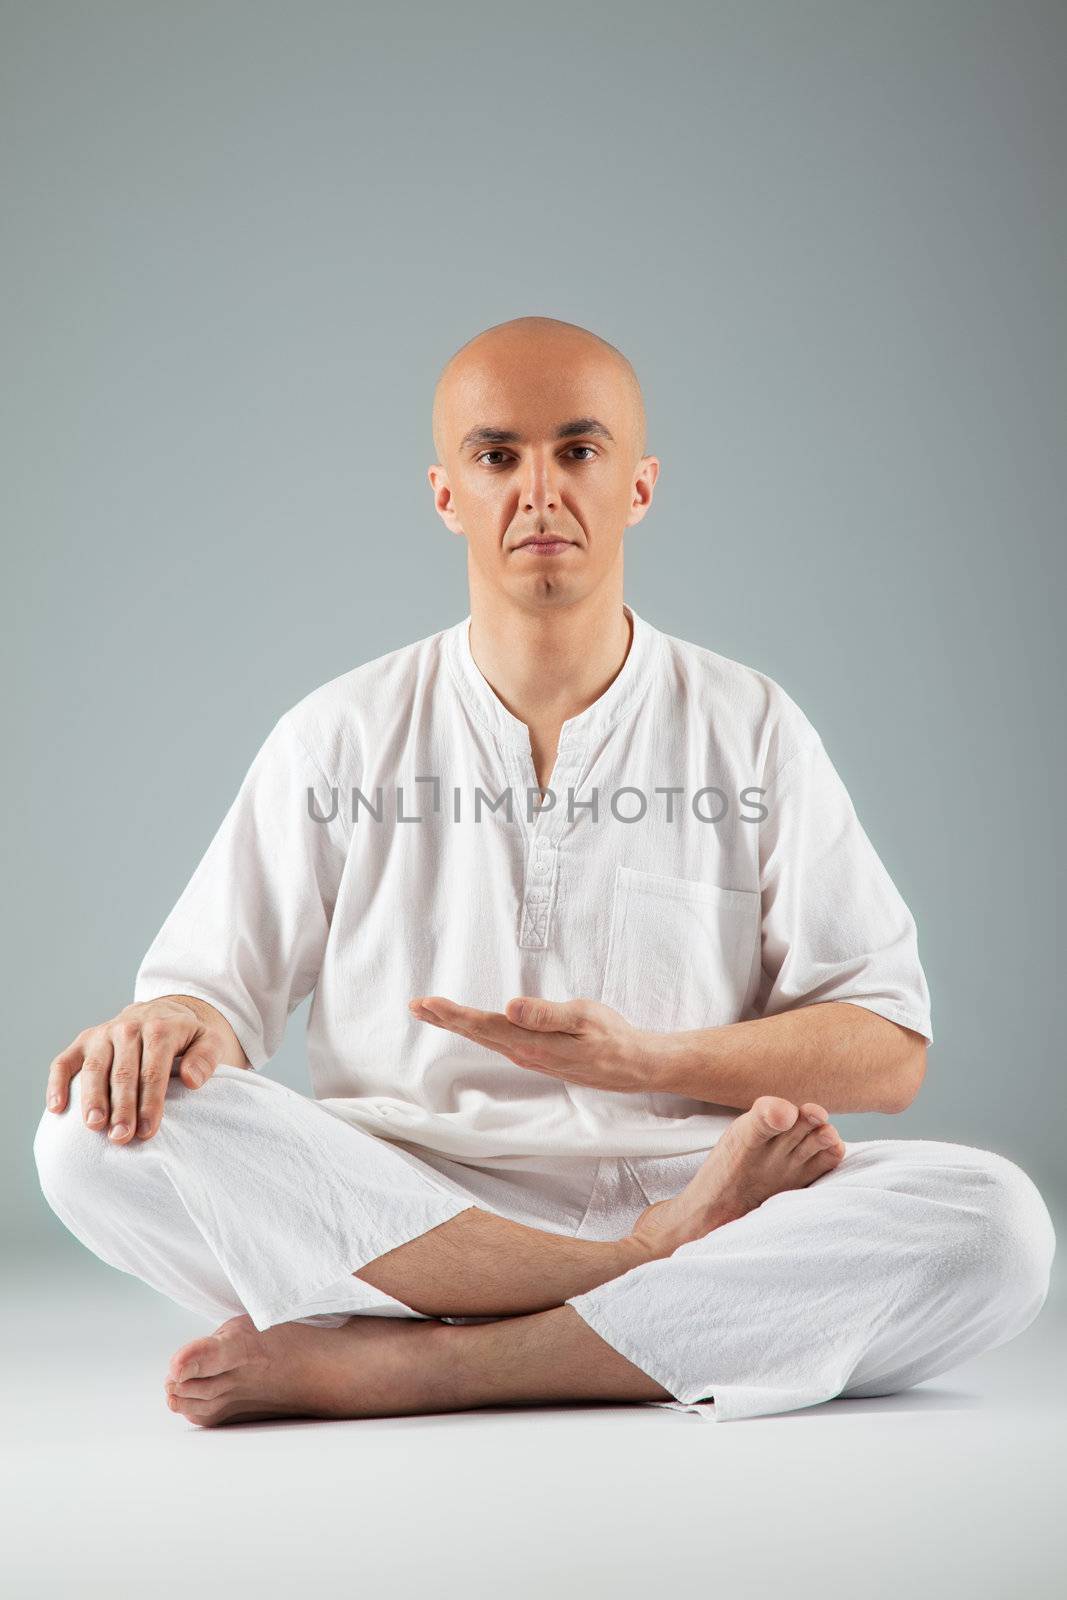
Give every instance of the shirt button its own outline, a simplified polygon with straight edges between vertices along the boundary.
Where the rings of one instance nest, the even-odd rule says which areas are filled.
[[[534,865],[537,872],[541,873],[548,872],[550,863],[547,855],[541,855],[536,858]]]

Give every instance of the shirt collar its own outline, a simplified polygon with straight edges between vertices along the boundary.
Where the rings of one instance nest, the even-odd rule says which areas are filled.
[[[581,712],[562,723],[559,742],[560,748],[601,734],[636,707],[649,690],[649,674],[658,659],[662,633],[624,602],[623,608],[632,622],[631,646],[620,670],[605,692]],[[506,744],[527,750],[530,738],[528,726],[508,710],[482,674],[471,653],[469,637],[470,613],[460,622],[445,631],[445,649],[450,672],[461,695],[486,727]]]

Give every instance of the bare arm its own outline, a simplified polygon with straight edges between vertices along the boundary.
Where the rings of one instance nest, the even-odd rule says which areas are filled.
[[[502,1054],[516,1064],[582,1085],[632,1093],[665,1092],[747,1111],[761,1095],[778,1095],[799,1105],[812,1100],[832,1112],[864,1111],[901,1112],[911,1103],[924,1076],[927,1042],[920,1033],[892,1022],[862,1006],[844,1001],[815,1003],[766,1018],[694,1031],[659,1032],[636,1029],[615,1009],[595,1000],[550,1001],[532,995],[509,999],[505,1012],[492,1012],[459,1004],[443,996],[415,997],[408,1005],[417,1019],[458,1034]]]
[[[761,1094],[779,1095],[799,1105],[812,1099],[833,1113],[873,1111],[899,1113],[912,1102],[925,1074],[927,1042],[922,1035],[847,1000],[807,1005],[770,1017],[701,1030],[645,1035],[651,1055],[650,1072],[657,1090],[747,1110]]]

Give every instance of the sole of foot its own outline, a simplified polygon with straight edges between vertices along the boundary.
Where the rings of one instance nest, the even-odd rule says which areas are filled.
[[[747,1214],[777,1193],[806,1187],[837,1166],[845,1155],[845,1145],[823,1107],[811,1101],[798,1106],[779,1096],[762,1096],[725,1131],[691,1181],[678,1195],[652,1205],[638,1217],[629,1237],[641,1251],[658,1258],[689,1242]]]

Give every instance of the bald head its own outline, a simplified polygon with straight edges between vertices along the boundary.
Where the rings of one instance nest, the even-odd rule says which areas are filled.
[[[614,401],[615,425],[623,424],[635,462],[646,453],[646,416],[640,385],[630,361],[612,344],[581,326],[546,317],[528,316],[495,325],[473,337],[454,353],[440,374],[434,393],[432,428],[437,459],[446,466],[455,455],[477,405],[506,406],[509,391],[542,387],[552,373],[578,370]],[[503,418],[476,418],[485,425],[507,425]]]

